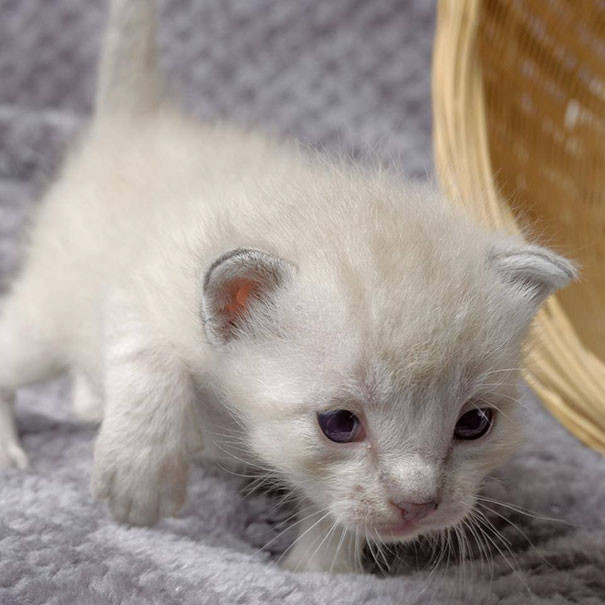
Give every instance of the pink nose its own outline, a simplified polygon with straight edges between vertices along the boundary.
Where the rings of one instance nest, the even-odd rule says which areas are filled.
[[[423,519],[438,508],[438,502],[434,501],[419,503],[404,502],[394,503],[396,507],[400,509],[404,521],[419,521]]]

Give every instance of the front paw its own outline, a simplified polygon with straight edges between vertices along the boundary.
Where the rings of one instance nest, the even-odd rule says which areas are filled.
[[[28,459],[20,444],[16,428],[12,407],[12,394],[6,392],[0,388],[0,470],[5,469],[18,469],[22,470],[28,467]]]
[[[23,470],[28,467],[28,460],[27,456],[17,441],[12,440],[7,442],[0,442],[0,470],[5,469],[16,469]]]
[[[116,453],[116,448],[106,448],[101,444],[97,444],[91,487],[93,497],[98,500],[105,500],[114,519],[119,522],[133,525],[150,526],[156,523],[160,518],[177,514],[185,501],[188,472],[188,465],[184,457],[179,455],[159,456],[157,452],[139,450],[128,452],[121,448],[119,456],[107,456],[108,452]]]

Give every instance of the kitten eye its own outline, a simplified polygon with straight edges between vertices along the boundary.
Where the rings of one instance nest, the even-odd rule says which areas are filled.
[[[475,408],[465,413],[459,418],[454,431],[454,439],[461,440],[473,440],[478,439],[487,434],[493,424],[494,412],[492,408]]]
[[[317,414],[318,423],[325,436],[332,441],[339,443],[343,443],[355,441],[360,441],[363,437],[363,432],[361,424],[357,416],[347,410],[336,410]]]

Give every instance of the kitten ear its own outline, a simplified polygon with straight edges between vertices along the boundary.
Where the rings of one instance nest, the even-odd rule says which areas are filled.
[[[541,246],[524,244],[518,245],[508,243],[498,245],[491,251],[490,260],[494,268],[503,279],[526,291],[537,305],[541,304],[550,294],[563,287],[577,277],[577,271],[573,264],[563,257]]]
[[[266,316],[261,310],[269,311],[271,300],[277,290],[290,280],[294,272],[294,265],[273,255],[254,249],[236,249],[216,259],[204,277],[202,309],[206,335],[213,344],[225,344],[237,336],[244,326],[249,327],[255,319],[260,322]]]

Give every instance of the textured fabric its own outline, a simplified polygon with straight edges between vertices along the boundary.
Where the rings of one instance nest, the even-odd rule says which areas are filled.
[[[165,520],[153,529],[126,528],[111,523],[102,507],[91,502],[88,489],[94,428],[75,423],[68,413],[69,384],[64,380],[20,392],[18,414],[20,427],[33,468],[29,473],[0,472],[0,604],[47,603],[325,604],[451,604],[605,603],[605,462],[566,433],[527,395],[522,399],[528,407],[527,444],[487,487],[487,495],[537,512],[537,518],[500,506],[489,516],[508,543],[485,547],[493,552],[493,564],[481,566],[482,552],[475,547],[464,563],[447,551],[433,573],[426,548],[400,550],[390,577],[297,575],[279,571],[273,564],[292,539],[292,533],[279,534],[292,509],[276,506],[283,494],[247,493],[247,480],[202,462],[193,471],[187,505],[178,519]],[[223,117],[299,137],[311,145],[366,158],[376,155],[393,161],[409,175],[422,178],[431,171],[429,78],[434,6],[432,0],[175,0],[162,4],[161,57],[173,89],[180,89],[186,104],[202,117]],[[0,0],[0,277],[4,286],[18,264],[18,234],[23,232],[26,216],[56,167],[67,141],[77,132],[90,108],[95,62],[105,3],[91,0]]]

